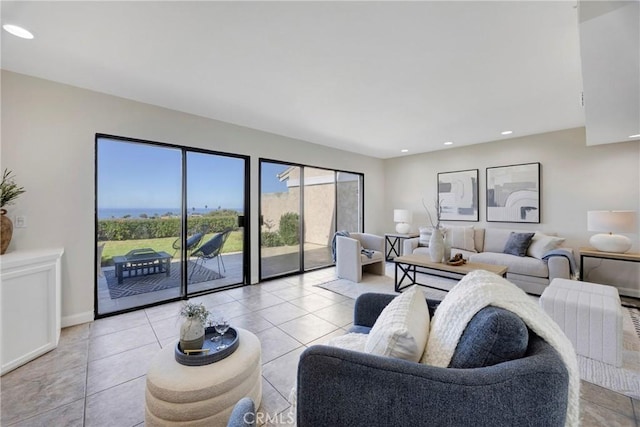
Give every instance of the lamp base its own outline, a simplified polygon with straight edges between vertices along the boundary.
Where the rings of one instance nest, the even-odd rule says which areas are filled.
[[[631,248],[632,244],[630,239],[626,236],[611,234],[596,234],[591,237],[589,241],[592,246],[596,249],[603,252],[620,253],[625,253]]]
[[[396,228],[397,233],[404,234],[408,234],[410,230],[410,224],[401,222],[402,223],[397,223]]]

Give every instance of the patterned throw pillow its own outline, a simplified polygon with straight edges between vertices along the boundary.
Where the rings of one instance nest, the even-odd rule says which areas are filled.
[[[510,254],[522,257],[526,256],[528,248],[535,233],[519,233],[511,232],[508,240],[502,253]]]
[[[419,238],[419,246],[428,247],[432,233],[432,228],[424,227],[420,227],[419,230],[420,235]]]
[[[385,356],[393,357],[418,362],[422,356],[428,339],[430,319],[428,308],[423,292],[415,285],[391,301],[383,310],[372,327],[365,346],[365,352]]]

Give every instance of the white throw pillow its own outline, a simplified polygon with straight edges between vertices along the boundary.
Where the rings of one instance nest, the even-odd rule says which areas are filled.
[[[419,246],[428,247],[432,233],[432,228],[422,227],[420,227],[419,230],[420,235],[419,238]]]
[[[425,349],[428,337],[430,318],[427,304],[423,292],[415,285],[391,301],[382,311],[369,333],[365,347],[366,352],[379,355],[399,358],[416,362],[420,360]]]
[[[450,244],[450,247],[453,248],[461,249],[472,252],[477,252],[475,248],[474,235],[474,230],[473,226],[446,226],[446,238]]]
[[[565,240],[564,238],[555,237],[546,235],[542,233],[536,232],[532,239],[531,243],[527,250],[527,255],[535,258],[540,259],[548,252],[559,247]]]

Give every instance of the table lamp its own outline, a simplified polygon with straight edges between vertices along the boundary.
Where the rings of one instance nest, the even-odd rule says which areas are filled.
[[[628,237],[614,233],[633,233],[635,230],[635,211],[588,211],[587,223],[589,231],[604,232],[609,234],[595,234],[590,239],[590,244],[599,251],[617,253],[624,253],[628,251],[632,245],[631,241]]]
[[[412,213],[408,210],[398,209],[394,209],[394,220],[397,224],[396,227],[396,231],[401,234],[408,234],[410,230],[410,223],[412,220]]]

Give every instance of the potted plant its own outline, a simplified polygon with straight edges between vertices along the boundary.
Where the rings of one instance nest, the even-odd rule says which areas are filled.
[[[13,204],[18,197],[20,195],[25,192],[24,188],[19,186],[14,182],[11,170],[5,169],[3,173],[2,180],[0,184],[0,250],[0,255],[5,253],[11,241],[13,229],[13,225],[10,219],[6,215],[7,212],[5,207]]]
[[[197,350],[202,348],[203,346],[205,334],[205,325],[210,313],[202,303],[195,303],[185,302],[181,308],[180,312],[180,316],[184,317],[185,319],[181,326],[180,333],[180,347],[184,353],[185,350]]]

